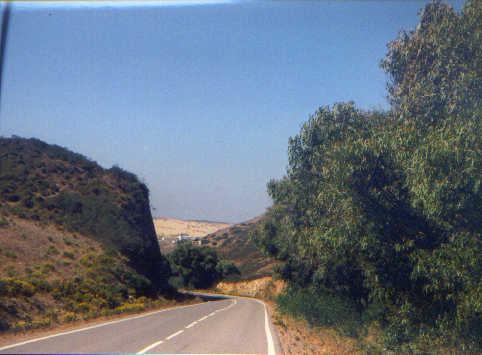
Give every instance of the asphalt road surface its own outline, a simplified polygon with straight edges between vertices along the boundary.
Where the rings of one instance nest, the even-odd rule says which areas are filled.
[[[157,311],[72,331],[66,332],[3,347],[0,343],[0,354],[7,353],[98,353],[127,353],[134,354],[167,353],[253,353],[272,355],[279,352],[278,342],[273,340],[274,333],[264,304],[256,299],[237,298],[219,298],[200,304]]]

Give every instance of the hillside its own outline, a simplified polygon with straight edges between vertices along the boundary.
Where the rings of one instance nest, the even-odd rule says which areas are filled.
[[[36,139],[0,138],[0,266],[0,330],[35,328],[65,319],[72,320],[80,316],[86,319],[104,314],[117,313],[127,310],[142,309],[146,306],[146,299],[132,305],[136,297],[153,295],[171,290],[166,281],[170,272],[166,259],[160,253],[149,208],[148,191],[145,185],[139,182],[136,176],[116,167],[107,170],[79,154],[73,153],[62,147],[47,144]]]
[[[250,280],[261,277],[272,275],[275,262],[261,253],[250,238],[250,233],[257,225],[262,217],[256,217],[254,219],[219,230],[206,236],[207,243],[203,245],[212,247],[216,249],[220,258],[230,260],[234,262],[241,272],[241,280]]]
[[[83,156],[54,145],[49,145],[36,139],[8,138],[0,138],[0,190],[1,212],[7,213],[44,224],[54,224],[60,228],[90,236],[107,246],[116,249],[128,258],[131,266],[157,284],[166,277],[162,273],[163,267],[150,212],[147,187],[138,181],[136,176],[117,167],[106,170]]]

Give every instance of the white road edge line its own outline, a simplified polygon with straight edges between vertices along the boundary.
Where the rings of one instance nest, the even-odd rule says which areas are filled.
[[[155,314],[183,308],[192,307],[202,305],[206,303],[201,303],[199,304],[189,305],[185,306],[175,307],[170,308],[151,312],[137,316],[126,318],[120,320],[112,321],[92,326],[74,330],[60,333],[38,338],[33,339],[18,343],[9,345],[8,346],[0,347],[0,351],[6,350],[12,348],[52,338],[60,336],[65,335],[71,334],[88,330],[98,328],[109,325],[123,322],[131,320],[146,317]]]
[[[267,310],[266,304],[262,301],[248,297],[244,298],[250,299],[262,304],[264,308],[265,312],[265,330],[267,341],[268,349],[267,354],[270,355],[276,355],[275,352],[274,342],[273,339],[270,327],[270,322]]]
[[[196,321],[198,321],[199,322],[204,320],[208,318],[208,316],[205,316],[203,317]]]
[[[270,323],[266,305],[263,303],[265,311],[265,329],[268,345],[268,355],[275,355],[275,351],[274,344],[270,328]]]
[[[162,339],[161,341],[159,341],[147,347],[136,353],[137,354],[143,354],[152,349],[153,348],[157,347],[157,346],[162,344],[163,343]]]
[[[184,328],[190,328],[197,324],[197,321],[195,321],[193,322]]]
[[[184,332],[184,330],[180,330],[177,332],[172,334],[166,338],[165,339],[166,341],[171,339]]]

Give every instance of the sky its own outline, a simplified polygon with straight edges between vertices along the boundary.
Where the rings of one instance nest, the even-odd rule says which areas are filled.
[[[82,154],[106,168],[116,165],[137,175],[149,187],[152,214],[157,217],[233,222],[241,222],[262,214],[272,204],[265,187],[269,179],[281,179],[286,172],[288,139],[298,133],[302,125],[318,107],[351,100],[361,109],[387,109],[386,74],[378,67],[387,52],[387,42],[396,39],[400,30],[414,29],[418,22],[418,13],[427,1],[212,1],[87,2],[13,2],[4,68],[4,77],[0,117],[0,136],[34,137]],[[460,11],[464,1],[447,1]]]

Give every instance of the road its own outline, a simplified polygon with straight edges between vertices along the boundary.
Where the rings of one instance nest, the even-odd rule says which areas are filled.
[[[174,308],[144,314],[72,331],[65,332],[4,347],[0,346],[0,354],[7,353],[98,353],[127,353],[136,354],[159,353],[260,353],[272,355],[280,351],[276,340],[266,309],[263,303],[254,299],[223,297],[199,304]]]

